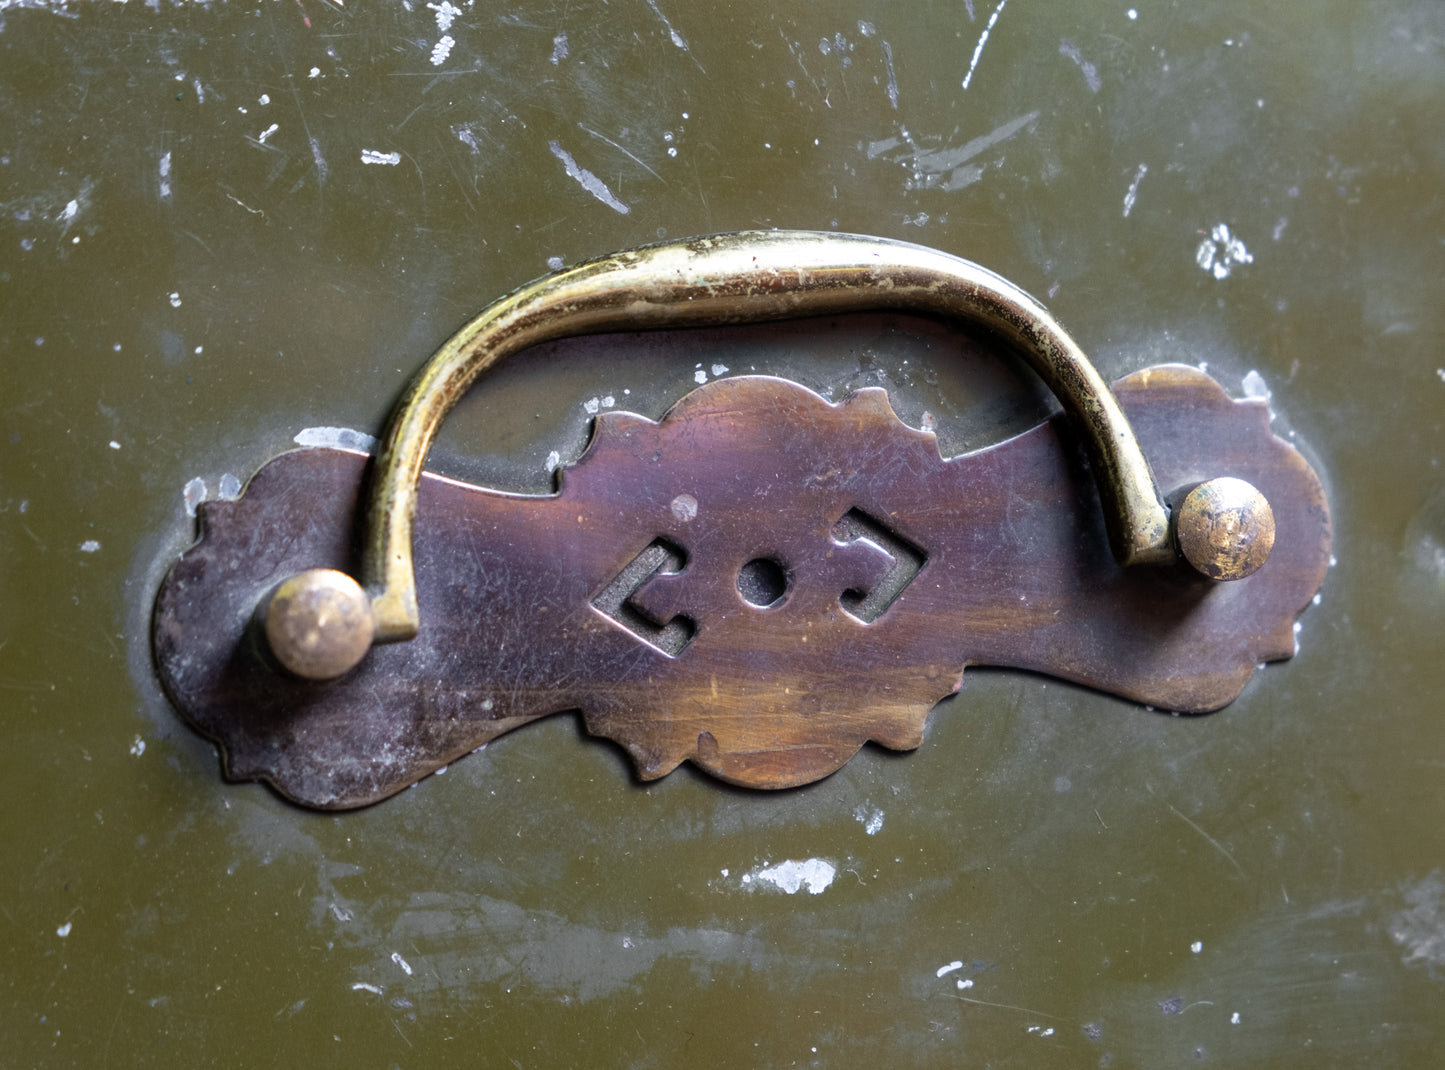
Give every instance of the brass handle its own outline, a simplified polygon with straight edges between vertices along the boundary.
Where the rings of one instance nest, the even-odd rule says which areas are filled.
[[[1096,475],[1113,553],[1123,566],[1177,561],[1171,522],[1141,449],[1116,400],[1083,353],[1042,306],[1013,284],[974,263],[926,247],[877,237],[819,232],[772,231],[723,234],[614,253],[542,278],[493,303],[445,343],[423,367],[395,409],[377,454],[376,476],[367,510],[361,584],[333,570],[313,570],[287,580],[274,594],[266,612],[266,635],[279,661],[297,675],[318,679],[335,678],[356,665],[372,644],[414,638],[419,626],[412,552],[412,534],[419,477],[437,430],[456,401],[489,368],[522,349],[546,341],[590,333],[723,325],[862,311],[895,310],[974,322],[1001,335],[1033,368],[1082,427]],[[1203,486],[1191,496],[1196,505],[1179,510],[1199,537],[1177,537],[1194,567],[1216,579],[1239,578],[1262,564],[1273,538],[1267,503],[1252,487],[1231,479],[1225,498]]]

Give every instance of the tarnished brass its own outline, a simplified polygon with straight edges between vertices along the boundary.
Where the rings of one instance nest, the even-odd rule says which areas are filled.
[[[1274,545],[1275,520],[1269,501],[1249,482],[1233,477],[1221,477],[1202,483],[1187,494],[1175,514],[1176,536],[1181,554],[1200,573],[1216,580],[1238,580],[1253,574],[1266,562]]]
[[[1167,511],[1137,441],[1114,397],[1080,349],[1040,304],[1017,287],[979,265],[933,249],[877,237],[819,232],[737,232],[645,247],[598,258],[533,282],[492,304],[444,344],[424,366],[396,408],[377,454],[377,473],[366,516],[361,580],[370,596],[376,643],[413,639],[419,626],[412,547],[418,481],[435,435],[449,410],[482,373],[512,354],[542,341],[609,331],[711,326],[870,310],[899,310],[973,322],[995,332],[1030,364],[1080,424],[1095,472],[1113,553],[1122,565],[1163,564],[1176,560]]]
[[[1091,476],[1074,457],[1079,432],[1061,415],[996,445],[945,459],[933,434],[906,425],[875,386],[833,402],[785,379],[750,374],[716,378],[679,399],[659,420],[615,409],[597,414],[586,453],[560,471],[556,492],[532,495],[488,489],[425,473],[418,486],[417,581],[426,621],[413,642],[376,647],[341,679],[322,685],[271,671],[248,637],[253,594],[302,571],[302,616],[294,628],[310,650],[332,656],[306,600],[341,574],[306,570],[347,567],[364,507],[364,454],[333,448],[285,453],[254,474],[240,500],[204,504],[204,537],[178,560],[158,592],[154,622],[155,661],[166,691],[188,721],[222,748],[228,777],[265,780],[298,803],[332,809],[369,805],[530,721],[577,709],[589,733],[620,743],[644,780],[663,776],[684,761],[741,787],[793,788],[836,772],[869,740],[899,750],[918,746],[935,703],[960,687],[966,666],[1009,666],[1052,675],[1173,712],[1202,713],[1234,700],[1262,663],[1293,656],[1294,624],[1326,577],[1331,550],[1330,518],[1321,483],[1299,452],[1272,433],[1264,404],[1234,399],[1198,368],[1169,364],[1142,369],[1112,386],[1164,486],[1194,487],[1200,472],[1235,472],[1270,495],[1281,543],[1265,568],[1244,584],[1214,584],[1181,560],[1160,568],[1122,568],[1112,559]]]
[[[289,671],[305,679],[332,679],[356,667],[371,646],[374,624],[370,600],[355,579],[338,570],[314,568],[289,578],[278,587],[268,603],[264,626],[268,643],[275,657]]]

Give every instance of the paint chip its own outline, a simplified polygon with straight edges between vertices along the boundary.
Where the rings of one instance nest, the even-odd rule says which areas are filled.
[[[1230,276],[1236,266],[1251,264],[1254,258],[1240,239],[1233,234],[1226,223],[1220,222],[1213,227],[1208,237],[1204,238],[1196,249],[1196,262],[1200,268],[1209,273],[1217,280],[1222,280]]]
[[[563,165],[567,175],[572,178],[595,198],[619,213],[625,215],[630,213],[630,207],[617,198],[613,193],[594,173],[578,164],[572,155],[562,148],[558,141],[553,140],[549,142],[549,150]]]
[[[376,438],[363,432],[348,428],[322,426],[307,428],[296,434],[293,439],[297,444],[305,447],[350,449],[369,453],[376,445]]]
[[[854,809],[853,816],[864,828],[865,833],[870,836],[876,835],[884,826],[884,811],[868,803],[862,803]]]
[[[375,165],[398,166],[401,160],[401,155],[397,152],[385,153],[375,149],[363,149],[360,156],[361,162],[365,164]]]
[[[183,490],[183,500],[187,515],[194,518],[197,514],[198,505],[206,501],[208,492],[204,481],[198,476],[185,483]]]
[[[69,936],[72,929],[72,923],[68,921],[56,928],[56,935],[63,939]]]
[[[444,34],[433,47],[430,57],[431,64],[438,67],[445,63],[456,43],[453,37]]]
[[[80,551],[86,553],[95,553],[101,549],[101,543],[93,539],[87,540],[80,544]]]
[[[769,885],[786,894],[795,894],[804,888],[812,895],[819,895],[830,886],[836,874],[836,867],[825,859],[812,858],[803,860],[787,860],[774,866],[755,870],[743,878],[743,883],[751,883],[750,878]]]
[[[1272,398],[1272,393],[1263,377],[1257,370],[1251,369],[1243,378],[1241,383],[1244,396],[1248,398],[1268,401]]]

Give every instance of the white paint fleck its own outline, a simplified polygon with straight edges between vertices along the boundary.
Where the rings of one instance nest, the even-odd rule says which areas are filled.
[[[394,951],[390,956],[391,961],[401,968],[407,976],[411,976],[414,972],[411,966],[399,953]]]
[[[556,271],[560,271],[564,266],[564,259],[560,256],[552,256],[547,259],[546,263],[549,270]]]
[[[1138,17],[1138,11],[1132,8],[1127,10],[1126,17],[1131,21],[1135,21]]]
[[[713,364],[711,367],[711,374],[715,377],[721,376],[726,374],[730,371],[729,367],[723,364]]]
[[[590,415],[594,415],[598,413],[600,408],[600,398],[595,396],[583,402],[584,411]]]
[[[1237,1025],[1241,1023],[1241,1016],[1239,1012],[1236,1011],[1231,1014],[1230,1024]]]
[[[749,883],[749,877],[770,885],[786,894],[794,894],[805,888],[812,895],[821,894],[832,882],[836,874],[836,867],[826,859],[813,858],[804,860],[787,860],[774,866],[755,870],[744,878],[744,883]]]
[[[139,757],[143,755],[146,749],[146,744],[142,737],[137,734],[129,748],[129,754],[135,757]]]
[[[595,174],[579,165],[569,152],[563,149],[558,141],[552,139],[549,143],[550,152],[564,165],[566,173],[597,199],[620,214],[629,214],[630,207],[618,199],[613,193]]]
[[[1227,224],[1222,222],[1215,225],[1209,235],[1201,242],[1196,251],[1196,261],[1200,268],[1212,274],[1215,279],[1220,280],[1227,278],[1237,265],[1251,264],[1254,259],[1242,241],[1232,234]]]
[[[697,384],[705,384],[707,381],[707,373],[705,369],[698,368],[694,373],[694,379]]]
[[[561,463],[561,457],[559,451],[553,450],[547,454],[543,469],[550,472],[555,470]]]
[[[269,138],[277,132],[279,128],[279,124],[273,123],[265,130],[259,134],[257,139],[260,144],[265,144]]]
[[[79,547],[80,551],[88,554],[98,552],[101,548],[101,542],[91,539],[81,543]]]
[[[294,436],[293,441],[304,447],[323,448],[338,448],[369,452],[375,447],[376,440],[373,436],[354,429],[328,426],[321,426],[303,429]]]
[[[685,492],[676,496],[670,503],[670,510],[673,516],[681,522],[686,523],[691,522],[698,514],[698,500],[693,496]]]
[[[435,43],[430,56],[430,61],[433,66],[440,66],[446,61],[455,45],[455,39],[449,35],[444,35]]]
[[[1203,945],[1202,941],[1196,940],[1190,945],[1190,949],[1193,954],[1200,954],[1203,949]]]
[[[1445,384],[1445,367],[1440,367],[1436,369],[1436,374],[1439,379]]]
[[[271,101],[269,95],[263,93],[258,99],[258,104],[265,106],[269,105]]]
[[[113,450],[119,450],[122,448],[122,444],[118,441],[112,439],[109,443],[109,447]]]
[[[229,472],[223,474],[219,483],[219,498],[225,500],[234,500],[240,495],[242,488],[241,482],[237,476]]]
[[[197,506],[207,500],[207,489],[203,480],[198,476],[185,483],[183,490],[183,500],[187,515],[194,518],[197,514]]]
[[[553,37],[553,50],[550,57],[550,61],[554,66],[559,65],[561,61],[569,57],[569,47],[567,34],[563,32]]]
[[[1241,384],[1245,397],[1266,401],[1271,399],[1272,393],[1268,387],[1264,378],[1257,370],[1251,369],[1243,378]]]
[[[1272,231],[1271,237],[1273,241],[1278,242],[1281,238],[1288,224],[1288,217],[1280,217],[1277,221]]]
[[[1123,203],[1123,217],[1128,218],[1136,202],[1139,186],[1148,171],[1148,164],[1140,162],[1137,171],[1126,192]]]
[[[180,307],[182,303],[182,299],[178,292],[169,292],[168,299],[171,307],[176,308]]]
[[[63,939],[69,936],[72,929],[72,923],[68,921],[56,928],[56,935]]]
[[[352,991],[365,991],[377,995],[383,995],[383,990],[378,986],[364,982],[355,982],[350,986]]]
[[[169,199],[172,195],[172,185],[171,181],[172,171],[172,154],[169,150],[161,155],[158,163],[159,183],[159,196],[163,199]]]
[[[883,828],[885,815],[882,810],[868,803],[862,803],[854,809],[853,816],[864,828],[865,833],[870,836],[876,835]]]
[[[961,991],[969,989],[974,986],[974,981],[970,978],[964,978],[956,981],[956,989]]]
[[[616,398],[612,395],[602,396],[600,400],[601,407],[605,409],[614,407],[616,404]]]
[[[1008,0],[1001,0],[991,15],[977,43],[971,59],[968,70],[962,81],[962,90],[967,90],[979,62],[983,49],[990,34],[998,20]]]
[[[955,960],[936,969],[936,977],[941,978],[952,972],[962,969],[964,963],[960,960]]]
[[[446,33],[451,27],[456,18],[462,14],[462,10],[447,0],[442,0],[441,4],[427,3],[426,8],[434,12],[437,27],[439,32]]]
[[[193,79],[193,88],[196,94],[198,104],[205,104],[205,90],[199,78]]]
[[[319,67],[312,66],[308,74],[308,78],[315,79],[321,77],[321,72]]]
[[[362,164],[397,166],[401,160],[401,155],[397,152],[386,153],[375,149],[362,149],[360,157]]]

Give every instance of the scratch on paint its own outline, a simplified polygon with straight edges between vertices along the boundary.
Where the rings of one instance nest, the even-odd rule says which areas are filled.
[[[671,41],[675,46],[688,54],[703,73],[707,73],[700,63],[693,55],[686,40],[676,29],[667,17],[661,10],[656,0],[647,0],[648,5],[667,30]]]
[[[606,185],[595,174],[579,165],[569,152],[563,149],[558,141],[553,140],[549,142],[550,151],[564,166],[566,173],[597,199],[619,213],[624,215],[630,213],[630,207],[618,199]]]
[[[894,68],[892,50],[887,40],[881,42],[887,76],[887,91],[891,106],[895,109],[898,109],[899,91]]]
[[[1123,217],[1128,218],[1136,202],[1139,185],[1149,170],[1147,164],[1141,162],[1132,181],[1129,186],[1123,201]]]
[[[317,138],[311,137],[309,141],[319,183],[324,185],[328,172],[328,166]]]
[[[958,190],[977,182],[984,175],[984,166],[969,162],[992,147],[1013,137],[1039,117],[1040,111],[1033,111],[1003,124],[994,130],[955,148],[921,149],[905,129],[901,136],[871,143],[866,147],[869,159],[884,157],[909,169],[912,173],[905,183],[905,189],[938,189],[944,191]],[[905,143],[908,150],[896,154]]]
[[[1008,0],[1001,0],[991,15],[978,41],[972,56],[968,70],[962,81],[962,89],[966,91],[969,86],[980,59],[982,51]]]
[[[660,181],[665,181],[659,174],[638,157],[621,145],[604,135],[578,121],[578,128],[622,153]]]
[[[1066,38],[1061,40],[1059,48],[1060,53],[1073,61],[1081,70],[1091,92],[1096,93],[1100,91],[1102,83],[1095,66],[1084,58],[1077,46],[1070,39]]]
[[[1180,811],[1165,799],[1166,808],[1196,832],[1229,861],[1241,878],[1247,879],[1247,875],[1233,856],[1223,845],[1187,816]],[[1151,785],[1146,782],[1145,787],[1151,796],[1158,797]]]

